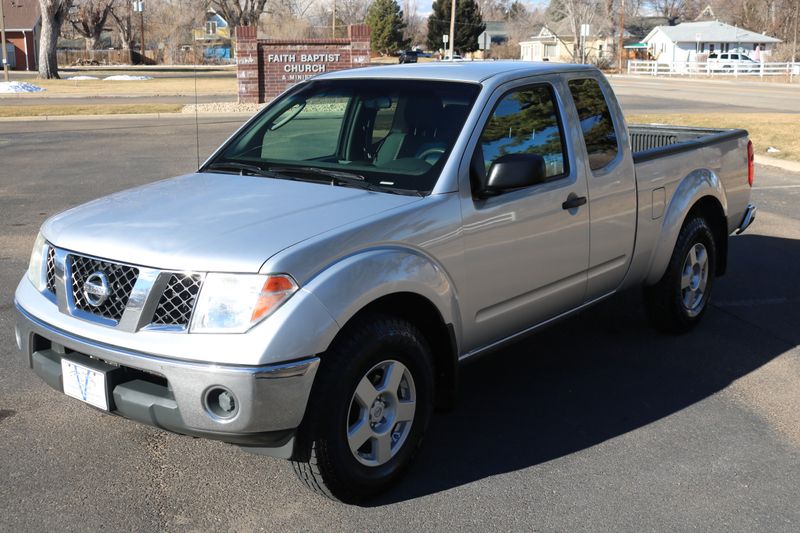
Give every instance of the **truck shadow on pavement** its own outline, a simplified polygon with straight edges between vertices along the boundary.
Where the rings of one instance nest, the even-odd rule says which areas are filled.
[[[746,235],[731,239],[731,253],[728,273],[715,281],[713,304],[697,329],[684,336],[665,336],[648,327],[638,289],[624,293],[515,345],[463,367],[459,403],[453,412],[435,416],[420,455],[406,477],[394,490],[369,503],[372,507],[429,495],[491,476],[531,467],[595,445],[654,422],[717,393],[732,382],[799,344],[800,286],[795,280],[800,259],[800,240]]]

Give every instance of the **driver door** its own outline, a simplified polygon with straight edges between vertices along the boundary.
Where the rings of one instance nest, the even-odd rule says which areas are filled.
[[[544,182],[486,197],[476,194],[475,187],[462,182],[462,205],[467,287],[461,293],[465,321],[464,338],[467,351],[479,349],[522,331],[582,304],[586,291],[589,254],[589,212],[587,184],[583,164],[574,161],[572,143],[575,134],[563,121],[562,104],[564,88],[556,78],[537,77],[535,83],[518,81],[497,90],[479,137],[473,145],[488,172],[495,159],[507,154],[534,153],[545,159],[546,178]]]

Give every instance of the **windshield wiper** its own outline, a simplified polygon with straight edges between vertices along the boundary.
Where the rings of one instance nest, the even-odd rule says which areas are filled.
[[[282,175],[269,169],[267,170],[261,168],[255,165],[235,162],[222,162],[218,163],[212,163],[205,168],[209,170],[237,171],[242,175],[249,174],[264,177],[279,179],[295,180],[296,178],[289,176]]]
[[[304,167],[271,167],[267,170],[274,172],[285,173],[315,174],[327,178],[330,184],[336,186],[351,186],[375,192],[384,192],[394,194],[401,194],[405,195],[410,194],[421,196],[423,195],[417,191],[409,191],[381,185],[377,185],[367,181],[365,177],[359,174],[316,167],[302,166]]]

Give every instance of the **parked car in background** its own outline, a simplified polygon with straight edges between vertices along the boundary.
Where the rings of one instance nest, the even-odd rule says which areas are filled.
[[[399,64],[413,63],[417,63],[419,55],[417,51],[409,50],[405,50],[400,53],[399,58]]]
[[[709,70],[718,71],[725,71],[727,70],[741,72],[752,72],[760,70],[760,63],[752,59],[744,53],[728,52],[722,53],[714,52],[708,55],[707,61]]]
[[[506,345],[623,290],[634,287],[643,292],[649,317],[656,328],[677,334],[694,328],[708,309],[714,282],[727,269],[729,233],[744,231],[752,221],[753,150],[746,131],[628,124],[605,76],[586,64],[499,62],[370,67],[326,73],[298,83],[245,124],[194,173],[114,194],[53,216],[44,223],[15,296],[17,344],[27,363],[49,386],[97,409],[181,434],[225,441],[259,453],[291,460],[300,482],[321,495],[347,502],[359,502],[389,488],[413,462],[436,407],[451,407],[457,397],[459,365]],[[464,394],[491,395],[499,383],[489,382]],[[48,396],[41,413],[56,408]]]
[[[442,61],[463,61],[463,57],[458,54],[454,54],[452,60],[449,55],[445,55],[442,59]]]

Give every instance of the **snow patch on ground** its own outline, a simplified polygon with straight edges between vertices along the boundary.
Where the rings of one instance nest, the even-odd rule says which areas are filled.
[[[98,80],[99,78],[92,76],[81,75],[79,76],[75,76],[67,78],[69,80],[79,81],[86,80]]]
[[[31,93],[44,91],[45,89],[35,85],[25,82],[13,81],[15,82],[0,82],[0,93]]]
[[[141,81],[153,79],[153,77],[149,76],[127,75],[115,75],[104,78],[105,81]]]

